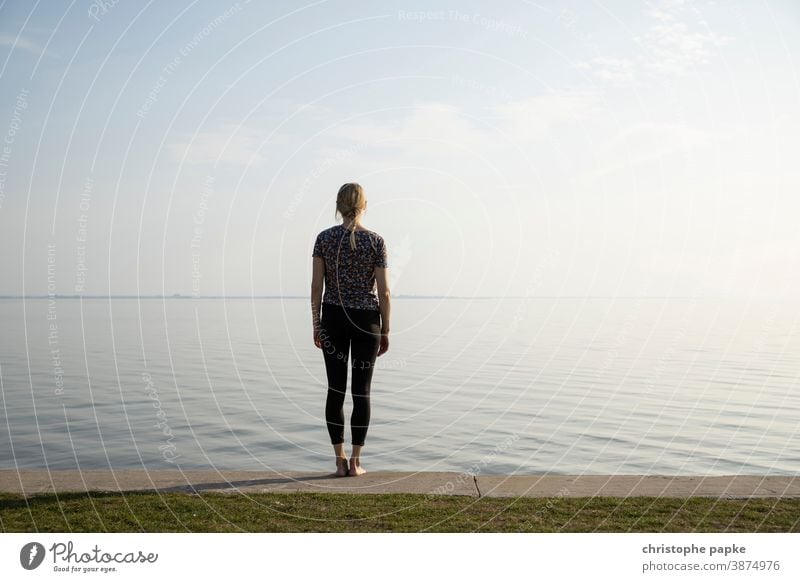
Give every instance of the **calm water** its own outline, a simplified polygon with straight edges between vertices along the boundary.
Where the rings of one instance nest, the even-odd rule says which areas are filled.
[[[373,382],[372,419],[362,460],[368,469],[537,474],[800,474],[800,382],[800,304],[699,300],[625,299],[394,299],[391,350],[379,359]],[[313,346],[308,299],[219,300],[102,299],[0,300],[0,374],[2,381],[0,468],[135,468],[333,470],[332,452],[324,422],[325,377],[322,353]],[[344,410],[349,422],[350,396]]]

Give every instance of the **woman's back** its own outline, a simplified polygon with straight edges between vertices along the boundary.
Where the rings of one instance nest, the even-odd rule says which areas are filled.
[[[351,248],[351,231],[341,225],[336,225],[318,233],[311,256],[324,258],[325,264],[325,290],[322,302],[357,309],[380,310],[379,302],[376,291],[375,267],[387,268],[387,253],[384,239],[376,232],[366,229],[356,229],[355,234],[356,249]]]

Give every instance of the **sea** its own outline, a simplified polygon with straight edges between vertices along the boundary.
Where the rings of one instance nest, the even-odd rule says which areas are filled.
[[[371,421],[361,459],[367,471],[452,471],[473,474],[800,475],[800,303],[766,300],[690,298],[430,298],[394,297],[389,351],[376,361],[371,390]],[[322,351],[314,346],[309,298],[75,297],[1,298],[0,303],[0,469],[181,469],[331,472],[335,467],[324,415],[327,385]],[[348,389],[344,412],[348,423],[352,404]]]

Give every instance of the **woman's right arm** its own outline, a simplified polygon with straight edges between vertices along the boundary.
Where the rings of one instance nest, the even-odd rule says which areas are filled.
[[[312,279],[310,296],[311,300],[312,315],[313,337],[316,347],[321,348],[320,329],[321,325],[320,316],[322,295],[323,297],[325,270],[325,263],[323,258],[318,256],[313,256],[313,262]]]
[[[375,274],[381,319],[381,341],[378,355],[380,356],[388,350],[388,338],[390,331],[391,304],[390,299],[391,295],[388,283],[388,268],[375,267]]]

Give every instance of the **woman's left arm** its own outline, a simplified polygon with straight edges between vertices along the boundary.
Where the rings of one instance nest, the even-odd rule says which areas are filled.
[[[313,268],[311,288],[311,299],[312,317],[314,344],[321,349],[321,342],[319,337],[320,325],[320,317],[321,301],[323,292],[325,269],[325,259],[316,255],[313,259]]]

